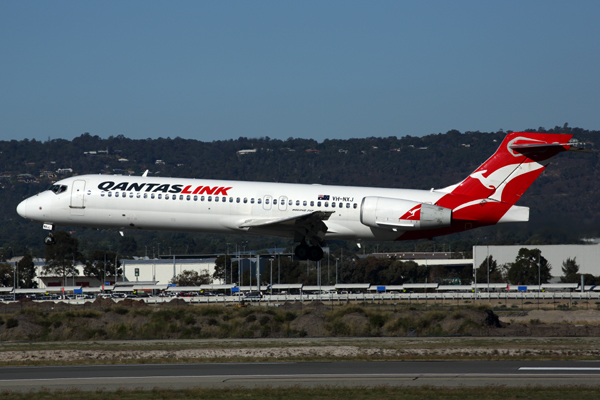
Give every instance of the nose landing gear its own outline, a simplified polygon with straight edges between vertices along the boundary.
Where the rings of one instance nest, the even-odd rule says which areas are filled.
[[[47,245],[52,245],[56,244],[56,241],[52,234],[53,233],[49,233],[49,235],[44,238],[44,244]]]

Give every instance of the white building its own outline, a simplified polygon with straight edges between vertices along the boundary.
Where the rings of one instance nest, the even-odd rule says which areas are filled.
[[[476,268],[483,262],[487,256],[488,252],[498,264],[499,266],[505,264],[514,262],[518,253],[521,248],[526,248],[530,250],[539,249],[543,257],[547,259],[551,267],[550,271],[553,277],[552,281],[555,282],[562,276],[562,264],[569,258],[576,258],[576,262],[580,267],[579,272],[583,274],[590,274],[596,276],[600,275],[600,244],[589,244],[587,245],[537,245],[475,246],[473,248],[473,263]]]

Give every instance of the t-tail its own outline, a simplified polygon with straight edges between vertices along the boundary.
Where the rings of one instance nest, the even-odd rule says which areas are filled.
[[[529,208],[515,205],[531,184],[535,181],[548,165],[551,159],[558,154],[565,151],[587,152],[585,150],[574,146],[569,141],[573,136],[569,134],[554,134],[514,132],[507,135],[494,154],[464,180],[454,185],[435,191],[445,193],[434,205],[452,210],[452,226],[434,231],[408,232],[402,236],[401,240],[425,238],[473,229],[478,227],[508,222],[525,222],[529,220]]]

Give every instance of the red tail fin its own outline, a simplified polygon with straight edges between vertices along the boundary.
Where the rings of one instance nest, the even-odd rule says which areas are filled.
[[[567,151],[571,147],[568,143],[572,136],[567,134],[549,134],[514,132],[507,135],[495,153],[468,177],[458,184],[441,190],[457,195],[462,195],[482,200],[487,198],[509,204],[515,204],[521,196],[546,167],[552,157],[563,151]]]

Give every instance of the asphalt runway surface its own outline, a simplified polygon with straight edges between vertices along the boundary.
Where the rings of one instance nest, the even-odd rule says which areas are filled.
[[[515,387],[531,385],[547,386],[568,385],[600,386],[600,361],[453,361],[437,362],[311,362],[161,364],[76,366],[0,367],[0,391],[61,390],[77,389],[83,391],[164,388],[179,389],[199,387],[225,388],[281,387],[285,386],[312,387],[326,386],[331,387],[415,386],[456,387],[474,387],[492,385]]]

